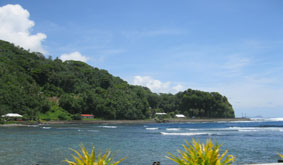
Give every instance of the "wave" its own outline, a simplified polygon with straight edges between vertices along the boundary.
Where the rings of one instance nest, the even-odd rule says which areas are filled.
[[[112,129],[117,128],[117,126],[99,126],[97,127],[104,128],[111,128]]]
[[[181,129],[179,128],[166,128],[166,130],[171,131],[179,131]]]
[[[186,129],[192,131],[200,130],[201,129],[190,128]]]
[[[230,127],[229,128],[238,130],[239,131],[244,132],[248,132],[263,131],[280,131],[282,130],[283,132],[283,128],[277,127]]]
[[[160,128],[146,128],[146,130],[158,130]]]
[[[244,129],[240,130],[237,131],[241,132],[257,132],[261,130],[251,130],[247,129]]]
[[[42,129],[51,129],[53,127],[42,127]]]
[[[180,133],[174,133],[160,132],[162,135],[168,135],[183,136],[190,136],[205,135],[211,135],[211,133],[207,133],[203,132],[204,133],[199,132],[195,133],[190,133],[186,132]]]
[[[230,127],[226,128],[203,128],[197,129],[193,128],[189,128],[186,130],[193,131],[237,131],[237,129],[235,128]]]
[[[279,121],[283,121],[283,118],[251,118],[252,121],[276,121],[274,122]]]

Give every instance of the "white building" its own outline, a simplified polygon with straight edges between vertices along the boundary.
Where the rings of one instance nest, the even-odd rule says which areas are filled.
[[[155,113],[155,115],[166,115],[168,113]]]
[[[7,113],[9,114],[2,115],[2,117],[6,117],[15,118],[22,118],[23,116],[19,114],[15,113]]]
[[[186,116],[182,114],[176,114],[175,117],[180,118],[185,118]]]

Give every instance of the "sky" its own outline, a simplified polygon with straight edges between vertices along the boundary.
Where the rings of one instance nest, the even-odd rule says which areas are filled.
[[[283,4],[283,0],[200,0],[196,1],[190,0],[180,0],[176,1],[168,0],[86,0],[82,1],[74,0],[0,0],[0,39],[9,41],[32,51],[41,52],[47,57],[58,58],[64,60],[76,60],[85,62],[94,67],[108,70],[113,76],[118,76],[132,84],[146,86],[154,92],[161,93],[176,93],[189,88],[211,92],[215,91],[225,95],[233,106],[237,117],[248,116],[283,117]]]

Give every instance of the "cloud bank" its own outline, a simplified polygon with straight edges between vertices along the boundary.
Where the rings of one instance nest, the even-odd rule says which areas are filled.
[[[78,61],[87,62],[87,57],[86,57],[82,55],[81,54],[80,52],[76,51],[68,54],[62,54],[60,57],[61,60],[64,61],[71,60]]]
[[[152,91],[158,93],[175,93],[180,91],[184,89],[184,87],[183,86],[179,84],[175,85],[172,85],[172,83],[168,81],[169,82],[162,82],[159,80],[153,79],[152,77],[148,76],[135,76],[133,80],[133,85],[139,85],[147,87]]]
[[[46,49],[45,51],[42,46],[42,42],[45,38],[46,40],[46,35],[42,33],[40,33],[32,34],[31,31],[35,24],[32,20],[29,19],[30,15],[30,14],[27,10],[22,8],[22,6],[18,5],[19,4],[13,5],[9,4],[4,6],[0,7],[0,38],[1,40],[5,40],[13,43],[26,49],[30,49],[32,51],[44,53],[46,53]]]

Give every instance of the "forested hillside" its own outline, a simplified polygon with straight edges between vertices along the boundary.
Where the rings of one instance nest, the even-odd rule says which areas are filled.
[[[97,117],[105,119],[144,119],[151,118],[155,112],[166,112],[173,115],[176,113],[182,113],[189,117],[210,118],[234,118],[234,113],[233,108],[225,97],[216,92],[209,93],[191,89],[175,94],[160,94],[152,93],[148,88],[139,86],[130,85],[125,81],[118,77],[114,77],[105,70],[96,68],[82,62],[74,61],[67,61],[63,62],[58,58],[54,60],[45,58],[41,53],[31,53],[28,51],[7,42],[0,40],[0,114],[13,112],[23,114],[26,119],[36,120],[40,119],[49,120],[55,115],[60,120],[66,120],[77,119],[80,113],[88,113],[93,114]]]

